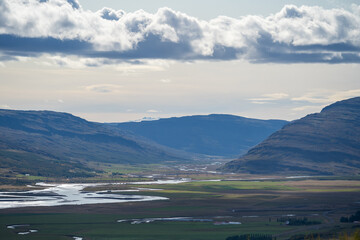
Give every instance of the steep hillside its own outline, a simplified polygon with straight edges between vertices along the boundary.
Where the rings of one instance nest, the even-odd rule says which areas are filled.
[[[231,115],[214,114],[203,116],[191,116],[175,118],[162,119],[153,121],[131,122],[112,124],[123,130],[130,131],[137,135],[139,135],[158,143],[173,148],[189,152],[215,156],[234,157],[244,153],[249,149],[260,142],[287,123],[286,121],[278,120],[264,120],[252,119]]]
[[[239,159],[226,164],[223,170],[234,172],[245,172],[267,174],[281,174],[294,173],[317,174],[352,174],[360,172],[360,97],[350,99],[338,102],[326,107],[319,113],[311,114],[301,119],[292,122],[282,128],[260,144],[248,151],[248,153]]]
[[[81,163],[85,161],[89,161],[115,163],[154,163],[170,161],[184,161],[184,159],[162,147],[157,145],[139,140],[137,138],[109,125],[90,122],[70,114],[47,111],[26,111],[0,110],[0,167],[3,169],[12,169],[18,172],[31,173],[35,175],[78,175],[90,170],[84,167]]]

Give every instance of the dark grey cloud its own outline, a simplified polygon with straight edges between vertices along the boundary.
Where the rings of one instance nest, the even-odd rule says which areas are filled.
[[[269,34],[262,34],[257,40],[256,44],[254,46],[256,50],[255,53],[251,53],[248,58],[251,62],[258,63],[265,63],[269,62],[278,63],[346,63],[360,63],[360,48],[351,44],[345,43],[339,43],[326,45],[320,44],[299,45],[297,46],[290,44],[275,42]]]
[[[92,49],[92,44],[88,42],[80,40],[74,39],[75,40],[69,39],[63,40],[50,37],[33,38],[27,37],[21,37],[13,35],[5,34],[0,34],[0,50],[4,52],[12,53],[15,55],[22,52],[25,53],[31,53],[35,54],[46,53],[59,53],[80,55],[85,52]]]
[[[119,10],[104,8],[95,13],[83,10],[77,0],[2,0],[0,4],[0,61],[14,60],[18,56],[31,56],[36,57],[45,54],[57,54],[63,56],[74,56],[85,58],[101,59],[98,65],[95,60],[88,66],[96,66],[107,63],[105,59],[135,62],[142,59],[208,60],[222,60],[243,59],[256,63],[273,62],[278,63],[360,63],[360,7],[354,5],[352,12],[341,9],[326,10],[320,7],[296,6],[290,5],[283,8],[280,12],[267,17],[255,16],[245,16],[238,19],[221,16],[209,21],[203,21],[168,8],[161,8],[154,15],[141,10],[129,13]]]

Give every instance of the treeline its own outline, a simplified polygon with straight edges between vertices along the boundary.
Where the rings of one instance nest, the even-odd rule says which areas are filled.
[[[311,220],[313,221],[307,220],[309,219],[305,217],[303,218],[287,218],[281,217],[283,218],[277,218],[277,222],[283,222],[287,224],[288,225],[294,226],[311,225],[321,224],[321,222],[319,221]]]
[[[358,211],[353,215],[352,215],[349,217],[342,217],[340,218],[340,222],[345,222],[345,223],[349,222],[351,223],[356,221],[360,221],[360,210]]]
[[[228,237],[227,236],[226,240],[276,240],[276,237],[272,238],[274,237],[272,235],[264,234],[246,234],[244,235],[240,235]]]

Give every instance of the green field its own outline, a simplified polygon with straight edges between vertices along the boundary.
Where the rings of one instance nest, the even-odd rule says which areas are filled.
[[[279,239],[287,239],[294,235],[302,234],[306,235],[324,233],[338,234],[347,231],[355,231],[358,225],[350,223],[343,224],[339,222],[340,217],[351,214],[360,207],[360,180],[282,180],[269,181],[222,181],[218,182],[210,181],[151,186],[147,185],[113,185],[92,187],[86,190],[92,191],[96,190],[134,188],[139,187],[161,189],[151,191],[143,190],[140,194],[146,195],[165,196],[170,200],[149,202],[106,204],[33,208],[6,209],[0,210],[0,239],[34,239],[38,240],[47,239],[70,239],[74,236],[80,236],[87,240],[108,239],[129,239],[166,240],[170,239],[189,240],[201,239],[225,240],[227,236],[256,233],[271,234]],[[192,217],[212,220],[212,222],[183,222],[157,221],[148,223],[134,224],[127,222],[117,223],[118,219],[166,218],[168,217]],[[288,226],[275,220],[284,216],[296,217],[319,221],[321,225],[305,226]],[[241,222],[241,225],[214,225],[215,222]],[[31,226],[9,229],[5,226],[15,224],[28,224]],[[32,228],[39,232],[18,236],[18,232],[27,231]]]
[[[0,216],[1,232],[1,239],[6,239],[10,240],[15,239],[70,239],[70,236],[81,236],[87,239],[140,239],[220,239],[224,239],[230,235],[250,233],[256,232],[273,234],[285,230],[279,223],[257,222],[250,222],[240,225],[232,225],[216,226],[212,223],[188,222],[159,222],[139,224],[121,223],[115,222],[124,216],[112,214],[105,215],[99,214],[11,214]],[[10,223],[23,224],[31,224],[27,228],[39,230],[39,232],[23,236],[16,235],[16,232],[25,230],[19,228],[18,230],[6,229],[6,225]]]

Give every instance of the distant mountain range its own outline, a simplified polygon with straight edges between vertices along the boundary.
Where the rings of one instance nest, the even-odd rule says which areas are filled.
[[[188,152],[214,156],[219,156],[227,158],[233,157],[237,157],[245,153],[252,147],[264,140],[271,134],[284,126],[289,122],[281,120],[262,120],[246,118],[232,115],[218,114],[210,115],[176,117],[156,120],[152,121],[130,122],[111,124],[119,129],[129,131],[135,134],[146,138],[159,144],[172,148]]]
[[[0,169],[13,169],[18,172],[39,175],[80,176],[92,170],[81,164],[88,161],[114,163],[153,163],[179,161],[188,161],[189,159],[176,152],[148,141],[145,142],[117,128],[104,124],[90,122],[70,114],[47,111],[26,111],[0,110]]]
[[[254,173],[261,174],[285,174],[289,173],[310,174],[360,174],[360,97],[337,102],[324,108],[320,113],[311,114],[301,119],[292,122],[273,134],[263,142],[251,149],[240,159],[229,162],[221,169],[225,171]]]
[[[360,167],[360,97],[335,103],[325,108],[319,113],[311,114],[301,119],[289,123],[279,120],[258,120],[229,115],[216,114],[204,116],[193,116],[136,122],[118,123],[93,123],[67,113],[44,111],[28,111],[0,110],[0,177],[9,174],[27,173],[31,175],[73,177],[78,176],[91,176],[95,170],[88,162],[95,164],[106,163],[189,163],[197,160],[215,157],[225,159],[247,153],[240,158],[226,164],[221,170],[231,172],[266,174],[358,174]]]
[[[67,177],[80,176],[89,176],[94,169],[88,167],[88,162],[133,164],[146,163],[164,163],[168,162],[188,163],[192,161],[209,157],[198,153],[217,156],[238,154],[259,142],[287,122],[274,120],[268,121],[249,119],[226,115],[217,115],[164,119],[153,121],[144,121],[136,123],[111,124],[90,122],[67,113],[47,111],[30,111],[0,110],[0,174],[4,174],[8,171],[18,173],[45,176],[63,176]],[[145,134],[138,134],[143,125]]]

